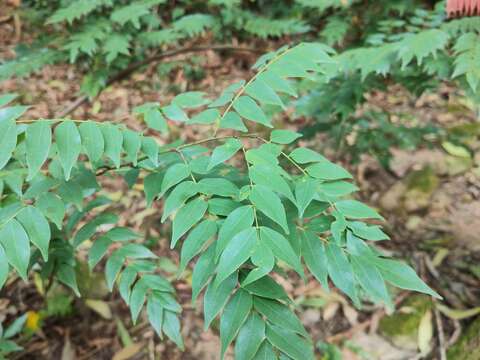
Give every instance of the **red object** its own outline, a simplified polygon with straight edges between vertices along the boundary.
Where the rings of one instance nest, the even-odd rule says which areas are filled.
[[[480,0],[447,0],[447,13],[449,17],[456,17],[469,16],[480,15]]]

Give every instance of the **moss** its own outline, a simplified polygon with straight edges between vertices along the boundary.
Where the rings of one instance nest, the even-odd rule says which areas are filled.
[[[468,328],[464,335],[462,335],[458,342],[451,347],[448,351],[447,356],[449,360],[480,360],[480,318],[476,318],[472,324]]]
[[[415,349],[417,345],[418,328],[422,317],[428,309],[431,309],[433,305],[430,297],[423,295],[414,295],[405,301],[404,305],[394,314],[384,317],[380,322],[379,329],[382,334],[390,339],[396,345],[404,348]]]
[[[409,190],[417,190],[429,194],[433,193],[439,185],[439,180],[433,170],[429,167],[425,167],[425,168],[421,170],[415,171],[409,174],[407,180],[407,186]]]

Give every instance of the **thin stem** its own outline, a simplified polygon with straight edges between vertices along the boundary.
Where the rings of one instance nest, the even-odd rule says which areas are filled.
[[[302,175],[308,176],[307,172],[296,162],[292,159],[289,155],[282,151],[281,154],[282,155],[288,160],[298,169],[304,174]]]
[[[254,212],[255,226],[257,230],[259,229],[259,225],[258,221],[257,212],[255,205],[252,203],[251,202]],[[247,159],[246,155],[246,151],[244,146],[242,144],[242,150],[244,157],[245,162],[247,166],[247,171],[250,172],[250,165]],[[248,176],[250,184],[250,188],[252,191],[253,187],[253,184],[252,179]]]
[[[181,154],[181,150],[189,147],[199,145],[210,142],[223,140],[233,138],[255,138],[255,139],[259,138],[257,134],[245,134],[241,135],[233,135],[216,137],[212,137],[204,139],[170,148],[159,151],[158,155],[162,155],[167,153],[176,152]],[[134,166],[133,162],[129,162],[121,165],[120,167],[104,166],[98,168],[96,173],[96,177],[102,175],[112,170],[117,170],[123,168],[130,167]],[[147,159],[147,156],[143,156],[138,159],[138,162],[140,162]]]
[[[189,167],[189,165],[182,151],[183,150],[177,149],[177,153],[181,156],[182,160],[187,167]],[[190,176],[191,178],[194,183],[198,183],[197,182],[191,170],[190,172]]]

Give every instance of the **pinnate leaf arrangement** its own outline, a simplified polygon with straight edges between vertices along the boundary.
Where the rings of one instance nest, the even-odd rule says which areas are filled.
[[[192,265],[192,299],[194,303],[202,293],[206,329],[219,317],[222,358],[232,343],[236,359],[284,358],[313,359],[313,347],[308,334],[294,312],[294,304],[276,278],[296,276],[306,279],[309,272],[328,290],[329,280],[359,307],[364,299],[394,307],[386,284],[439,297],[405,263],[391,259],[375,247],[374,242],[389,239],[380,226],[368,224],[365,220],[382,218],[375,210],[350,197],[357,189],[349,172],[311,149],[294,145],[300,134],[287,130],[273,129],[267,139],[248,131],[247,126],[274,128],[267,110],[272,107],[282,108],[286,97],[296,95],[296,80],[327,72],[334,66],[333,50],[322,44],[302,43],[261,56],[253,67],[257,71],[250,80],[233,83],[214,100],[207,99],[204,93],[189,92],[178,95],[168,104],[149,103],[134,109],[150,129],[167,133],[169,121],[210,126],[212,135],[196,142],[159,146],[155,139],[116,123],[57,119],[20,120],[27,107],[8,104],[16,97],[10,94],[0,96],[0,187],[2,191],[0,214],[0,286],[4,285],[11,270],[27,281],[30,272],[38,271],[43,279],[53,276],[80,296],[74,269],[77,249],[87,249],[90,269],[104,261],[106,283],[111,291],[116,288],[129,307],[134,323],[145,307],[147,319],[160,337],[165,335],[183,349],[180,320],[182,308],[175,298],[175,287],[158,272],[157,256],[141,241],[142,236],[126,227],[116,226],[119,216],[109,211],[110,199],[97,193],[102,189],[96,180],[110,172],[122,175],[129,184],[142,180],[148,205],[163,199],[162,223],[171,220],[171,247],[180,251],[180,274]],[[94,209],[105,209],[86,222],[85,217]],[[108,223],[108,231],[100,230]]]

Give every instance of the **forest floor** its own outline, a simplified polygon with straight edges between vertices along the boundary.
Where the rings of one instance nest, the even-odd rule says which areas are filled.
[[[395,293],[396,313],[388,315],[383,308],[370,305],[357,309],[334,288],[327,294],[312,277],[306,284],[293,274],[288,281],[279,279],[298,307],[298,313],[317,345],[318,354],[329,355],[324,359],[371,359],[394,360],[425,358],[440,359],[448,352],[448,359],[480,359],[480,341],[478,337],[480,306],[480,129],[473,107],[454,89],[445,84],[439,91],[415,97],[399,87],[369,94],[367,103],[359,112],[371,108],[387,110],[392,121],[407,113],[418,123],[432,122],[445,131],[454,131],[475,150],[475,156],[466,156],[463,152],[440,143],[411,150],[392,148],[389,166],[381,166],[376,158],[365,153],[357,164],[350,164],[348,154],[338,159],[355,174],[362,200],[379,209],[387,220],[384,226],[393,239],[380,245],[382,249],[410,262],[426,282],[445,298],[435,303],[429,297],[401,291]],[[183,307],[182,322],[186,351],[180,352],[168,341],[158,339],[143,317],[136,325],[131,324],[128,309],[117,294],[109,294],[104,285],[101,265],[90,274],[84,263],[86,253],[79,253],[78,275],[82,290],[88,300],[75,298],[59,285],[46,299],[34,278],[29,284],[13,278],[0,293],[0,321],[28,311],[31,334],[22,338],[21,343],[25,350],[13,358],[18,359],[218,359],[219,340],[217,329],[203,331],[201,302],[192,305],[190,299],[190,272],[174,283]],[[132,114],[132,108],[150,100],[164,103],[179,91],[198,90],[217,95],[225,84],[248,77],[256,55],[206,52],[194,56],[182,55],[159,64],[153,64],[110,86],[91,102],[86,102],[68,116],[77,119],[111,120],[125,123],[133,129],[142,129],[142,122]],[[23,104],[33,104],[26,116],[50,118],[69,106],[78,97],[80,78],[72,66],[49,66],[26,78],[6,81],[0,85],[0,93],[17,92]],[[143,198],[141,181],[130,190],[120,177],[107,177],[101,180],[112,191],[107,195],[117,200],[116,211],[122,216],[121,225],[128,225],[144,233],[161,259],[162,269],[174,277],[179,262],[178,254],[168,248],[168,228],[160,224],[160,208],[158,204],[148,209]],[[201,128],[186,129],[172,123],[171,140],[180,137],[187,142],[203,137]],[[326,136],[321,134],[301,143],[330,155],[334,152],[327,146]],[[295,129],[309,125],[312,119],[276,119],[280,126]],[[8,27],[0,25],[0,48],[12,45]],[[201,73],[191,66],[178,66],[187,58],[200,64]],[[161,143],[170,139],[156,135]]]

